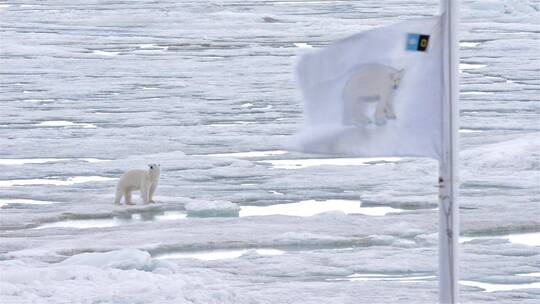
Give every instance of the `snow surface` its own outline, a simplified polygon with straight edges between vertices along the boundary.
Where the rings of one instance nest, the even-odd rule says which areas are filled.
[[[185,209],[188,216],[197,217],[220,217],[237,216],[239,215],[240,207],[233,203],[226,201],[195,201],[185,205]]]
[[[437,298],[437,162],[426,159],[340,159],[283,152],[284,143],[301,125],[302,107],[292,74],[295,55],[309,47],[318,48],[353,33],[400,20],[432,15],[439,9],[437,0],[292,1],[96,1],[46,0],[32,3],[17,0],[0,2],[0,303],[435,303]],[[462,0],[461,145],[461,303],[538,303],[540,295],[540,248],[535,241],[540,230],[539,42],[540,2],[536,0]],[[113,205],[115,180],[127,169],[142,168],[149,163],[161,163],[162,173],[155,204],[144,205],[136,195],[135,206]],[[311,202],[307,214],[286,209]],[[352,209],[337,202],[356,202]],[[243,217],[243,209],[258,213]]]

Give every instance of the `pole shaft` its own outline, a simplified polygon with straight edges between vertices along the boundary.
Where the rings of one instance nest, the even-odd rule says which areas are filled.
[[[459,22],[459,0],[441,0],[443,19],[444,42],[443,47],[443,82],[444,93],[442,117],[442,155],[440,160],[439,195],[440,200],[439,213],[439,303],[459,303],[458,281],[459,277],[458,257],[459,225],[458,183],[458,125],[459,111],[458,107],[459,95],[459,40],[458,36]]]

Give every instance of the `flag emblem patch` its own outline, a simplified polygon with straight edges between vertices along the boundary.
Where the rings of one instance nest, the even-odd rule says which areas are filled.
[[[421,51],[425,52],[427,49],[429,41],[429,35],[413,34],[408,34],[407,37],[407,42],[406,49],[409,51]]]

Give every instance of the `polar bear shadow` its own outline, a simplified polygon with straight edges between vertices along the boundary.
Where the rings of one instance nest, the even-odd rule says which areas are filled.
[[[395,91],[398,87],[404,75],[404,69],[397,69],[380,64],[365,64],[357,68],[352,74],[345,85],[343,92],[343,123],[346,125],[366,125],[374,122],[378,125],[382,125],[386,123],[388,119],[395,119],[396,115],[393,103],[393,96]]]

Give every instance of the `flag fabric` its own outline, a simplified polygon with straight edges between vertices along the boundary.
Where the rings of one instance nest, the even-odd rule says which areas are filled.
[[[294,136],[290,148],[300,152],[368,157],[401,156],[423,156],[439,159],[441,152],[443,89],[443,46],[441,16],[418,20],[408,21],[363,32],[341,40],[323,49],[311,51],[300,56],[296,66],[296,78],[301,90],[304,103],[305,122],[302,130]]]

